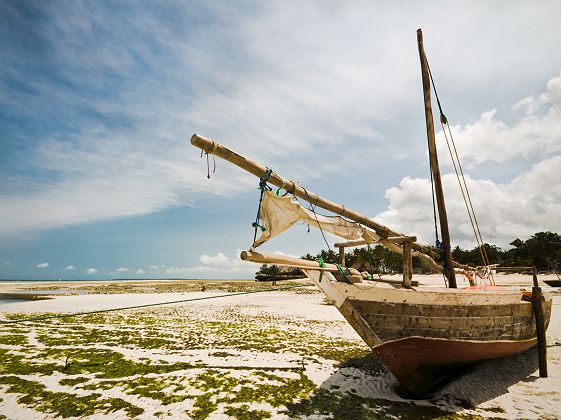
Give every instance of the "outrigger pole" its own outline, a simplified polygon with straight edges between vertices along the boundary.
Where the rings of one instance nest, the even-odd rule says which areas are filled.
[[[431,105],[430,78],[427,59],[424,51],[422,30],[418,28],[417,33],[418,46],[421,65],[425,110],[430,164],[432,173],[438,210],[442,240],[441,244],[444,256],[443,261],[443,270],[448,282],[450,288],[457,288],[453,262],[451,252],[450,238],[446,210],[436,147],[433,117]]]
[[[322,197],[304,188],[294,181],[284,179],[273,171],[266,182],[281,188],[290,193],[316,206],[334,213],[358,223],[375,231],[381,237],[376,242],[395,252],[403,254],[404,248],[395,241],[396,237],[409,238],[396,232],[368,217]],[[250,160],[213,140],[194,133],[191,139],[191,144],[207,153],[220,157],[256,176],[260,178],[267,172],[267,168],[255,162]],[[416,256],[421,258],[435,270],[442,271],[442,267],[430,256],[426,254],[429,250],[425,247],[417,243],[413,242],[411,245],[414,250],[411,256]]]

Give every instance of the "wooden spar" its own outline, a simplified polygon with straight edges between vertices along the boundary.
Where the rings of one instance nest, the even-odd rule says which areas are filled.
[[[332,212],[372,229],[382,238],[393,237],[401,237],[406,236],[393,231],[387,227],[380,224],[370,218],[324,198],[312,192],[307,190],[294,181],[286,180],[274,172],[272,172],[268,180],[270,184],[277,186],[314,205]],[[261,165],[244,157],[237,153],[213,140],[209,139],[197,134],[193,134],[191,141],[192,145],[210,154],[220,157],[260,178],[266,173],[267,169]],[[413,254],[422,258],[432,267],[438,271],[442,271],[442,267],[435,262],[432,257],[426,254],[429,250],[417,243],[413,243],[412,246],[419,253]],[[383,245],[394,252],[403,253],[403,248],[397,244],[391,243],[383,243]]]
[[[424,50],[422,30],[418,28],[417,33],[418,46],[421,65],[423,89],[429,153],[429,157],[431,165],[432,175],[434,182],[436,198],[439,216],[444,256],[444,273],[448,280],[449,288],[457,288],[451,251],[450,238],[446,211],[439,167],[436,147],[434,125],[431,104],[431,87],[429,73],[428,64]]]
[[[402,248],[396,247],[393,245],[396,243],[412,242],[412,247],[415,248],[416,236],[401,236],[399,237],[395,237],[381,238],[375,241],[358,240],[336,243],[333,245],[339,248],[358,247],[369,244],[380,244],[395,252],[402,253]],[[417,251],[413,251],[412,256],[423,258],[433,269],[439,272],[442,272],[442,267],[436,263],[433,259],[422,252]],[[473,271],[476,269],[470,266],[453,261],[454,267],[459,269]]]
[[[268,182],[289,192],[300,198],[317,206],[354,221],[372,229],[381,237],[396,236],[403,236],[378,223],[370,218],[324,198],[302,187],[294,181],[286,180],[274,172],[269,177]],[[213,140],[204,137],[194,133],[191,139],[191,144],[209,153],[222,158],[251,173],[259,178],[263,176],[267,169],[261,165],[246,158],[218,143]]]
[[[400,236],[398,237],[393,237],[381,238],[380,240],[372,241],[372,242],[365,240],[358,240],[336,243],[333,245],[336,247],[356,247],[368,244],[377,244],[387,242],[393,243],[414,242],[418,239],[414,236]]]
[[[259,253],[261,252],[251,251],[241,251],[240,258],[245,261],[249,261],[264,264],[284,265],[307,270],[331,271],[338,272],[339,270],[335,264],[325,263],[321,267],[317,261],[313,261],[296,258],[274,253]],[[358,276],[362,276],[358,270],[350,268],[349,271],[351,275]]]

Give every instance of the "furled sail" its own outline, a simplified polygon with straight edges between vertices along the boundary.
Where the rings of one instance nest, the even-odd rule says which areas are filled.
[[[367,229],[359,224],[345,219],[339,216],[324,216],[313,212],[301,206],[295,197],[290,195],[280,197],[271,191],[265,191],[261,205],[260,212],[261,222],[265,229],[262,233],[261,237],[257,239],[254,245],[256,247],[285,231],[291,226],[297,222],[301,221],[313,227],[318,228],[331,233],[339,237],[351,240],[363,239],[372,242],[376,241],[379,237],[374,231]]]

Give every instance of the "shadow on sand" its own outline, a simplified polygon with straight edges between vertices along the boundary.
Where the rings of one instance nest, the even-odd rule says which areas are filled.
[[[294,416],[311,415],[327,415],[336,419],[361,419],[384,418],[390,415],[406,419],[430,419],[448,417],[464,409],[472,409],[481,404],[507,393],[510,386],[520,382],[534,382],[538,377],[536,371],[538,365],[537,350],[534,348],[520,354],[506,358],[490,361],[471,367],[460,372],[423,399],[412,400],[401,397],[399,390],[400,385],[375,354],[356,359],[351,359],[341,364],[333,375],[328,378],[312,396],[289,406],[289,413]],[[500,407],[479,408],[488,417],[493,417],[493,413],[504,412]]]

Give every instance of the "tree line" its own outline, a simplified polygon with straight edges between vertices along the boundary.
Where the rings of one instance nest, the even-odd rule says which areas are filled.
[[[511,248],[504,250],[497,246],[486,243],[483,245],[490,263],[508,267],[536,266],[539,272],[561,270],[561,235],[548,231],[536,233],[526,240],[516,239],[510,242]],[[356,268],[360,271],[366,271],[383,274],[402,272],[402,256],[380,245],[367,248],[356,248],[345,253],[345,266]],[[457,246],[452,251],[452,256],[455,262],[472,266],[484,266],[479,247],[467,250]],[[316,255],[306,254],[301,258],[317,261],[321,259],[325,262],[335,263],[339,261],[338,254],[332,250],[322,250]],[[426,265],[419,258],[413,257],[413,267],[416,271],[428,273],[434,271]],[[263,265],[257,275],[267,274],[274,277],[280,273],[281,269],[273,265],[269,266]],[[294,275],[296,270],[291,270],[290,274]]]

